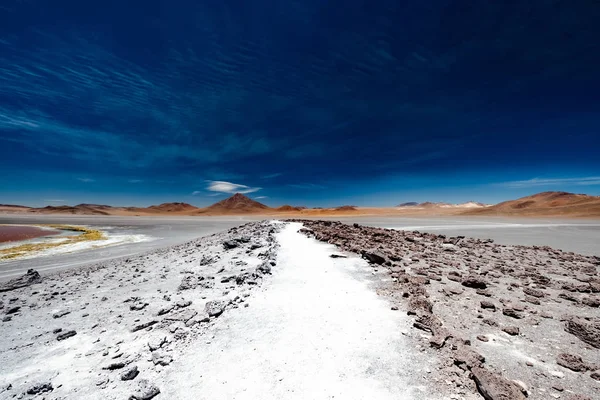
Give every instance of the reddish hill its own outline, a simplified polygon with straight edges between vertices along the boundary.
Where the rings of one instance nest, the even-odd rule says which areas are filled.
[[[269,207],[263,204],[249,198],[239,193],[237,193],[232,196],[224,200],[218,202],[204,209],[209,212],[252,212],[269,210]]]
[[[159,212],[190,212],[200,209],[187,203],[175,202],[173,203],[165,203],[158,205],[149,206],[147,210],[151,210]]]
[[[296,207],[289,205],[284,205],[282,206],[277,208],[276,210],[282,212],[287,212],[300,211],[304,209],[304,207]]]
[[[576,194],[565,192],[544,192],[514,200],[506,201],[493,206],[468,211],[462,214],[469,215],[473,215],[540,216],[563,216],[567,217],[572,216],[589,217],[591,216],[600,217],[600,196],[591,196],[583,194]]]

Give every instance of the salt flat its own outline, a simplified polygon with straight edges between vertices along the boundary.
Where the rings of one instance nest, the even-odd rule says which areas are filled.
[[[0,224],[51,224],[55,223],[77,225],[85,225],[100,229],[108,229],[117,234],[145,235],[151,238],[149,241],[119,245],[73,253],[26,260],[17,260],[0,263],[0,281],[20,275],[30,268],[34,268],[42,273],[62,269],[67,269],[120,257],[132,256],[148,251],[180,243],[230,228],[251,221],[260,220],[266,218],[258,215],[218,217],[128,217],[106,216],[54,215],[0,215]],[[393,228],[451,235],[460,235],[485,239],[490,238],[501,244],[546,245],[559,249],[589,255],[600,255],[600,220],[578,219],[551,219],[483,217],[434,217],[422,218],[390,217],[366,217],[321,218],[351,223],[355,222],[367,226]]]

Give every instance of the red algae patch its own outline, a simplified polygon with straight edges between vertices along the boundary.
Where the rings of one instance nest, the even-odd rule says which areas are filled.
[[[60,234],[61,232],[58,230],[44,229],[37,227],[32,226],[16,225],[0,225],[0,243],[33,239],[33,238],[42,237]]]

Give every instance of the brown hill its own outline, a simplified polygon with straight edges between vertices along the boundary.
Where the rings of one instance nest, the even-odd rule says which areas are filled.
[[[151,210],[159,212],[190,212],[200,209],[187,203],[175,202],[173,203],[165,203],[158,205],[149,206],[147,210]]]
[[[510,216],[554,216],[577,217],[588,217],[595,216],[600,217],[600,196],[593,196],[582,194],[576,194],[565,192],[544,192],[514,200],[506,201],[493,206],[471,210],[462,214],[467,215],[487,215]]]
[[[296,207],[289,205],[284,205],[282,206],[277,208],[276,211],[285,212],[300,211],[304,208],[300,207]]]
[[[224,213],[239,212],[245,213],[269,210],[269,207],[261,203],[251,199],[244,195],[239,193],[237,193],[230,197],[214,204],[201,211],[202,212],[207,212],[211,213],[220,212]]]
[[[76,206],[48,206],[41,208],[33,208],[29,210],[30,212],[48,214],[63,214],[86,215],[110,215],[108,209],[112,209],[110,206],[106,206],[102,209],[97,208],[90,205],[85,204],[81,204]]]

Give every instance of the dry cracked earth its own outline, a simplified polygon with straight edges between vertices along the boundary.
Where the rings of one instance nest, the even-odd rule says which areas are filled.
[[[328,221],[302,221],[304,234],[335,245],[343,252],[331,257],[363,257],[370,262],[374,270],[387,272],[378,293],[390,299],[398,312],[406,312],[414,318],[410,334],[417,349],[435,355],[440,365],[430,373],[431,384],[446,388],[451,399],[480,397],[489,400],[549,399],[588,400],[600,398],[600,258],[564,252],[547,247],[506,246],[483,240],[349,225]],[[0,398],[91,399],[151,399],[161,394],[161,374],[199,337],[210,341],[211,328],[223,313],[247,306],[253,293],[277,265],[277,244],[274,236],[282,225],[258,221],[219,234],[131,258],[117,260],[43,277],[31,270],[21,278],[0,285],[1,338],[0,343]]]

